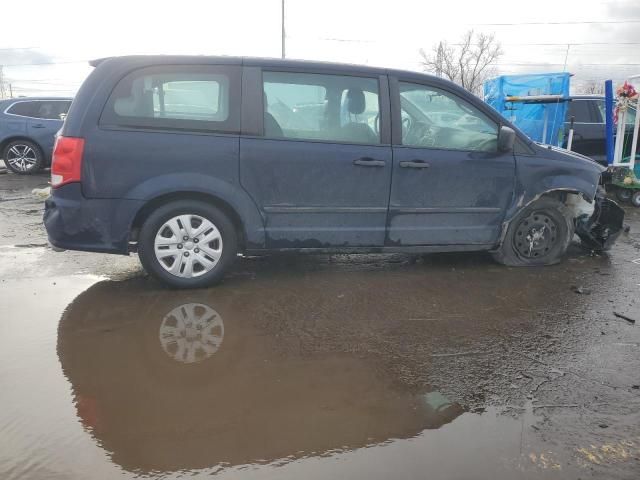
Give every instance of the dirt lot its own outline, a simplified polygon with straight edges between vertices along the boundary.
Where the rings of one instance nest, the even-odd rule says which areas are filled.
[[[4,174],[0,182],[0,479],[99,479],[148,477],[288,478],[449,479],[581,478],[636,479],[640,474],[640,209],[626,208],[630,230],[607,256],[593,256],[573,245],[568,260],[556,267],[517,269],[501,267],[482,254],[431,255],[301,256],[240,259],[221,287],[196,291],[169,291],[144,275],[136,258],[50,250],[41,221],[43,202],[30,192],[47,184],[48,174],[30,177]],[[636,325],[614,315],[614,311],[638,320]]]

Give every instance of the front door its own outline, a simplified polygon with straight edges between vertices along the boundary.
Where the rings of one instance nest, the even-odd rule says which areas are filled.
[[[385,77],[347,76],[332,74],[264,71],[254,87],[260,89],[258,115],[263,118],[262,135],[243,136],[240,143],[241,182],[261,211],[265,220],[267,248],[305,248],[383,246],[392,167],[392,155],[388,125],[388,90]]]
[[[513,153],[498,152],[497,143],[499,125],[479,108],[458,94],[430,85],[393,80],[391,91],[395,119],[402,124],[402,130],[398,129],[393,149],[394,168],[389,210],[387,244],[399,246],[416,245],[448,245],[487,246],[495,244],[499,237],[502,220],[513,195],[515,178],[515,161]]]

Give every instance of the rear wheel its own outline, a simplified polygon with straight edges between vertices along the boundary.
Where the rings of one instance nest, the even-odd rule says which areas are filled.
[[[42,168],[44,160],[43,155],[40,149],[35,143],[25,140],[18,140],[9,143],[2,152],[3,158],[8,169],[17,174],[29,174],[37,172]]]
[[[631,197],[631,204],[636,207],[640,207],[640,190],[636,190]]]
[[[574,226],[563,203],[553,198],[542,198],[523,209],[510,223],[501,247],[493,254],[495,259],[500,263],[511,266],[525,266],[548,265],[558,263],[564,255],[574,233]]]
[[[628,202],[631,200],[632,196],[632,192],[630,189],[624,188],[616,188],[616,190],[615,194],[617,199],[621,202]]]
[[[226,270],[233,262],[237,254],[237,235],[234,225],[224,213],[217,208],[204,202],[185,200],[175,202],[162,206],[152,213],[144,223],[140,232],[138,246],[139,257],[145,269],[164,283],[177,288],[196,288],[209,286],[221,280]]]

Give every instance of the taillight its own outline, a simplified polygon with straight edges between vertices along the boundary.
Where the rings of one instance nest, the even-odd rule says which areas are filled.
[[[56,188],[68,183],[81,181],[81,170],[84,145],[84,139],[80,138],[59,136],[56,140],[52,157],[51,174],[51,183],[52,187]]]

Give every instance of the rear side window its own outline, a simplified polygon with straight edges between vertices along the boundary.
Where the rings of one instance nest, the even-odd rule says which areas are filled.
[[[378,80],[374,78],[304,73],[272,72],[263,72],[264,103],[264,129],[266,138],[283,138],[301,140],[316,140],[355,143],[380,144],[379,124],[380,118]]]
[[[37,118],[46,119],[58,120],[62,120],[68,111],[71,103],[70,101],[44,101],[40,102],[35,102],[39,104],[36,111],[34,116]]]
[[[591,102],[588,100],[581,100],[577,99],[569,102],[569,107],[567,116],[567,120],[570,121],[572,116],[575,123],[598,123],[594,117],[591,112],[590,105]]]
[[[231,133],[237,133],[239,129],[239,93],[238,89],[240,75],[238,67],[208,66],[165,66],[136,70],[125,77],[117,84],[105,106],[100,121],[100,125],[124,127],[170,130],[203,131]]]
[[[64,118],[71,104],[71,101],[63,100],[53,100],[49,101],[45,100],[40,100],[36,101],[24,101],[13,104],[6,112],[10,114],[34,118],[60,120]]]

